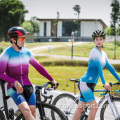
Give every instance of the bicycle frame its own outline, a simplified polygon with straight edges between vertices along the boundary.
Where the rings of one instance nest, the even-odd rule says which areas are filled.
[[[120,115],[114,102],[112,102],[112,99],[115,99],[110,95],[110,92],[104,89],[104,90],[95,90],[94,92],[106,92],[105,95],[103,95],[103,97],[100,99],[100,101],[98,102],[98,109],[100,105],[105,101],[106,98],[108,101],[111,111],[114,117],[114,120],[116,117],[113,109],[113,107],[115,108],[115,110],[118,115],[120,117]],[[112,107],[112,106],[114,106]],[[113,105],[112,105],[113,104]]]
[[[5,85],[4,87],[5,83],[4,81],[0,81],[0,83],[2,91],[3,99],[3,103],[4,107],[1,107],[1,110],[4,111],[5,109],[5,113],[8,120],[9,117],[8,110],[7,100],[11,97],[9,96],[7,96],[5,90]]]
[[[114,99],[118,99],[117,98],[112,96],[109,91],[108,91],[105,89],[101,89],[97,90],[94,90],[94,92],[105,92],[105,93],[101,99],[99,100],[98,104],[98,108],[99,108],[101,104],[105,102],[105,98],[106,100],[107,98],[108,104],[110,107],[110,109],[114,117],[115,120],[116,118],[116,116],[117,115],[119,118],[120,116],[120,114],[118,110],[116,105],[115,104]],[[79,80],[80,79],[77,79],[71,78],[70,81],[74,82],[74,92],[76,95],[76,89],[75,84],[78,84]],[[87,115],[87,111],[88,107],[87,105],[84,111],[84,114]],[[112,83],[114,84],[110,83],[108,83],[112,86],[113,85],[120,85],[120,83]],[[74,104],[73,102],[70,107],[72,110],[72,108]],[[75,100],[78,99],[79,101],[79,95],[78,98],[77,96]],[[116,114],[116,115],[115,116],[115,112]]]
[[[39,112],[40,114],[41,120],[43,120],[43,115],[45,115],[44,110],[42,107],[42,103],[44,103],[48,100],[46,99],[50,99],[50,100],[49,104],[51,102],[53,95],[47,96],[43,95],[42,92],[40,94],[40,89],[44,89],[44,87],[45,87],[50,84],[51,84],[52,89],[54,85],[50,82],[49,82],[47,83],[43,86],[41,87],[42,86],[38,86],[34,87],[36,88],[35,95],[36,93],[36,107],[39,108]],[[7,101],[10,97],[11,96],[7,96],[5,90],[5,83],[7,82],[0,80],[1,90],[2,88],[3,102],[3,107],[0,108],[1,113],[2,112],[5,111],[6,118],[9,119],[14,120],[14,113],[14,109],[9,109],[8,111],[8,106]],[[15,120],[19,120],[23,117],[22,112]],[[44,101],[41,101],[41,94],[44,98]],[[45,92],[47,91],[43,90],[45,94]],[[10,112],[12,112],[11,116],[10,113]],[[50,87],[49,90],[51,90]]]

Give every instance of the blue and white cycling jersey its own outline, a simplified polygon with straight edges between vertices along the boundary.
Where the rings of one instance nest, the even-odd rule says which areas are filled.
[[[120,77],[118,75],[115,70],[109,62],[106,54],[104,51],[100,51],[97,47],[95,47],[91,50],[89,58],[89,62],[87,71],[81,78],[79,84],[78,82],[78,86],[80,93],[80,101],[85,102],[87,103],[92,101],[95,100],[94,93],[93,95],[95,85],[97,84],[99,77],[100,76],[102,83],[105,84],[106,82],[103,74],[102,69],[106,66],[108,69],[118,81],[120,81]]]
[[[120,78],[113,67],[109,62],[106,54],[104,51],[100,51],[97,47],[94,47],[91,51],[90,53],[89,60],[88,68],[86,73],[81,77],[80,81],[81,81],[89,83],[93,83],[97,84],[99,76],[100,76],[102,83],[105,84],[106,82],[103,74],[102,69],[106,66],[108,69],[119,82],[120,82]]]

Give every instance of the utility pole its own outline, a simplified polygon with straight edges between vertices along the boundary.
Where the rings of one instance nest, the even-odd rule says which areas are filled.
[[[78,42],[79,31],[79,27],[80,25],[79,22],[80,24],[79,20],[79,16],[80,12],[78,12],[78,16],[77,29],[77,40]]]
[[[59,12],[57,10],[57,17],[56,30],[56,41],[58,37],[58,22],[59,16]]]
[[[74,38],[74,32],[72,32],[71,35],[72,44],[71,55],[71,59],[73,59],[73,50]]]

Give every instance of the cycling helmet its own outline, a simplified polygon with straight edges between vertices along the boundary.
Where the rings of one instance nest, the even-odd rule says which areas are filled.
[[[8,30],[8,34],[9,38],[18,38],[19,36],[26,35],[25,29],[21,27],[17,26],[16,26],[14,27],[13,27]]]
[[[96,30],[98,31],[93,32],[92,36],[93,40],[97,37],[103,37],[104,40],[106,36],[106,34],[100,30]]]
[[[17,41],[15,43],[14,41],[15,44],[18,48],[19,49],[21,50],[22,47],[18,46],[17,42],[18,37],[21,36],[26,35],[25,29],[21,27],[17,26],[13,27],[8,30],[8,35],[10,39],[10,41],[13,45],[13,42],[12,43],[11,38],[15,38],[13,39]]]

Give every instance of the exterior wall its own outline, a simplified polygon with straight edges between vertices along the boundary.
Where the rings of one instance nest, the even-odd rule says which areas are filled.
[[[58,30],[57,28],[58,37],[62,37],[62,21],[58,21]]]
[[[103,30],[103,27],[102,26],[99,22],[95,21],[97,22],[91,21],[87,22],[83,21],[81,23],[81,37],[91,37],[91,36],[94,31],[100,29],[98,30]]]
[[[94,30],[102,30],[103,31],[104,30],[102,25],[98,22],[96,22],[96,29]]]
[[[44,21],[40,21],[40,36],[44,36]]]
[[[47,35],[45,36],[51,36],[51,22],[49,21],[47,21]]]
[[[47,26],[46,31],[46,36],[51,36],[51,21],[44,21],[40,21],[40,36],[44,36],[44,22],[46,22]]]
[[[40,31],[39,35],[38,35],[34,37],[36,40],[37,42],[37,40],[42,42],[45,41],[49,41],[50,38],[53,41],[62,41],[60,42],[65,41],[63,42],[67,41],[66,42],[71,39],[71,35],[69,36],[62,36],[62,32],[63,28],[62,27],[63,21],[74,21],[70,19],[71,20],[62,19],[60,20],[59,18],[58,23],[57,35],[58,39],[56,39],[56,26],[54,25],[55,21],[55,19],[43,19],[45,20],[40,20]],[[74,37],[76,41],[92,41],[92,37],[91,36],[93,32],[94,31],[99,29],[100,30],[104,30],[105,27],[107,27],[102,21],[98,20],[81,20],[80,23],[81,21],[80,30],[80,37],[77,38],[76,34],[75,37]],[[44,32],[45,26],[43,25],[46,25],[46,29],[46,33],[44,33],[45,31]],[[45,23],[46,21],[46,24]]]

